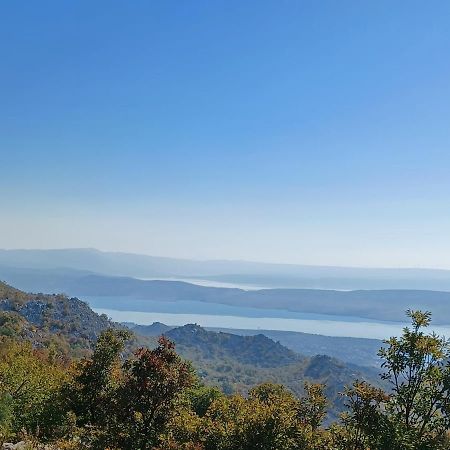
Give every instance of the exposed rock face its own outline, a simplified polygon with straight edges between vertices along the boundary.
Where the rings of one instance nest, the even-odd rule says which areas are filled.
[[[38,300],[34,301],[31,301],[25,304],[20,308],[18,312],[26,319],[31,323],[38,326],[43,326],[46,310],[50,308],[49,304]]]
[[[25,441],[22,441],[15,444],[11,443],[4,443],[2,446],[2,450],[25,450],[27,449],[27,445]]]
[[[73,349],[87,350],[92,349],[95,342],[103,330],[117,325],[112,323],[105,315],[99,315],[90,309],[88,304],[76,298],[69,298],[63,295],[30,294],[19,291],[0,282],[0,327],[9,321],[14,323],[14,334],[31,341],[34,347],[40,347],[56,341],[63,346],[66,350]]]
[[[46,296],[48,301],[37,299],[30,300],[22,304],[18,304],[8,299],[4,299],[0,300],[0,311],[10,312],[14,311],[24,318],[31,324],[37,327],[47,327],[50,332],[56,333],[66,328],[73,337],[80,337],[94,341],[104,329],[110,327],[111,323],[106,316],[97,314],[92,311],[86,303],[76,298],[68,298],[61,296]]]

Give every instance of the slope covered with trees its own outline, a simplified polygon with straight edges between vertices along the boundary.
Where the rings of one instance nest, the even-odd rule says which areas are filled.
[[[344,363],[327,355],[316,355],[312,357],[306,357],[292,351],[263,335],[241,336],[229,333],[208,331],[197,325],[190,324],[172,329],[164,333],[171,341],[175,342],[179,354],[192,362],[203,382],[209,385],[218,387],[227,394],[240,393],[245,395],[256,385],[267,382],[281,383],[297,396],[304,395],[304,382],[320,383],[326,386],[324,392],[329,402],[327,422],[338,417],[344,406],[340,392],[356,378],[370,382],[380,387],[385,384],[378,379],[378,370]]]

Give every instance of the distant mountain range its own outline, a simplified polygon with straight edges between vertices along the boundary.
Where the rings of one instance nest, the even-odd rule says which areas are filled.
[[[71,296],[88,297],[104,297],[104,301],[100,298],[92,300],[91,307],[146,312],[152,312],[152,301],[171,303],[178,302],[196,302],[201,305],[225,305],[233,307],[274,310],[342,316],[349,316],[377,320],[404,321],[406,309],[423,309],[433,311],[433,324],[448,324],[450,316],[450,291],[402,290],[366,290],[344,291],[312,289],[281,289],[245,290],[234,288],[205,287],[178,281],[154,280],[145,280],[128,277],[99,275],[80,270],[68,269],[35,269],[0,266],[0,278],[24,290],[44,293],[63,292]]]
[[[93,249],[59,249],[57,250],[0,250],[0,265],[11,267],[43,270],[50,269],[70,269],[112,276],[122,276],[138,278],[198,278],[223,282],[245,284],[268,287],[329,289],[345,290],[368,289],[413,289],[450,291],[450,270],[426,269],[353,268],[349,267],[314,266],[287,264],[275,264],[239,261],[199,261],[114,252],[104,252]]]

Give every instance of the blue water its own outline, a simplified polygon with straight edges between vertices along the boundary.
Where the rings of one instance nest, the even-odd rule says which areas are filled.
[[[92,308],[108,309],[120,311],[127,311],[159,313],[184,314],[192,314],[222,316],[234,316],[252,318],[269,318],[313,320],[326,320],[352,322],[363,322],[384,323],[381,321],[360,318],[351,316],[343,316],[296,312],[280,309],[274,309],[258,308],[220,304],[195,301],[180,301],[174,302],[149,300],[145,299],[137,299],[130,297],[119,297],[83,296],[83,299],[87,301]]]
[[[161,302],[135,299],[127,297],[91,297],[83,297],[96,312],[105,314],[113,320],[121,322],[132,322],[144,325],[159,322],[175,326],[194,323],[207,327],[217,327],[241,329],[260,329],[294,331],[332,336],[341,336],[383,339],[400,334],[406,323],[379,321],[348,316],[327,315],[293,312],[283,310],[251,308],[191,301],[181,302]],[[450,326],[436,326],[432,329],[442,335],[450,336]]]

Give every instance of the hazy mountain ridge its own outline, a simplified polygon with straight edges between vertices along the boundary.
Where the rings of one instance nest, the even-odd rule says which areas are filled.
[[[246,307],[262,309],[278,309],[288,311],[329,315],[350,316],[376,320],[397,321],[404,321],[406,309],[422,309],[434,311],[435,324],[447,323],[450,316],[450,292],[442,291],[400,290],[367,290],[345,291],[310,289],[267,289],[247,291],[235,288],[206,287],[179,281],[153,280],[144,280],[127,277],[116,277],[92,274],[81,271],[53,270],[20,269],[0,266],[0,278],[25,290],[45,292],[64,292],[71,296],[102,296],[111,298],[128,297],[126,301],[115,302],[111,309],[138,311],[151,311],[151,304],[146,301],[173,302],[192,301],[241,307]],[[94,305],[100,308],[109,308],[104,305]]]
[[[143,278],[168,277],[188,278],[193,277],[238,283],[252,284],[276,287],[343,289],[353,290],[358,289],[401,289],[450,290],[450,271],[438,269],[406,268],[366,268],[263,263],[259,262],[213,260],[209,261],[201,261],[116,252],[104,252],[93,249],[18,250],[0,250],[0,265],[19,268],[40,269],[75,269],[107,275],[136,277]]]

